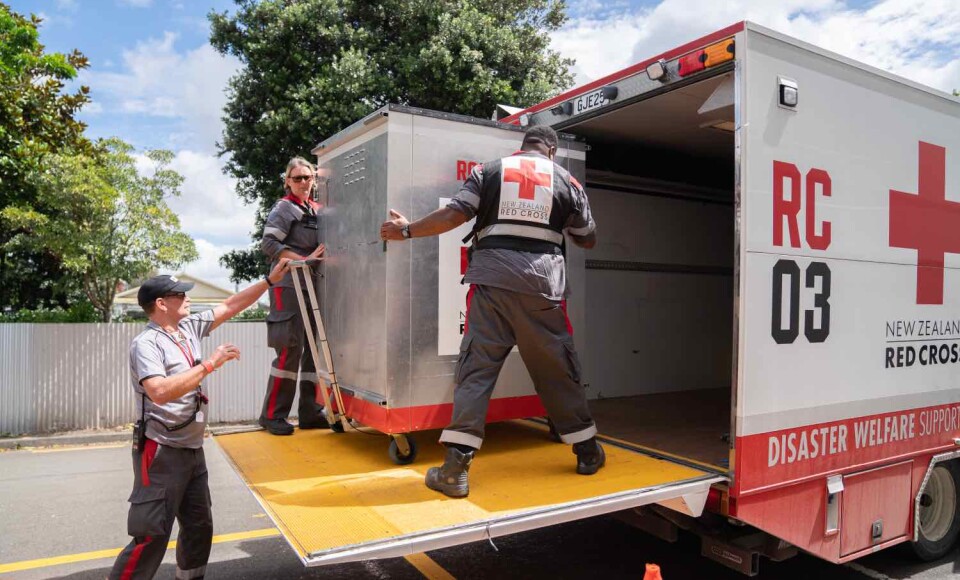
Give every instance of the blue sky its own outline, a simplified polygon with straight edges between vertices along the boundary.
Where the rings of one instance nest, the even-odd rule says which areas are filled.
[[[179,213],[184,230],[193,236],[202,257],[183,268],[187,272],[228,288],[227,273],[216,263],[220,255],[231,249],[247,246],[254,223],[254,208],[243,205],[234,193],[235,182],[221,173],[221,160],[214,155],[222,126],[220,119],[226,82],[240,67],[236,59],[220,57],[208,44],[208,12],[233,10],[233,0],[5,0],[16,12],[42,14],[41,40],[50,51],[67,52],[78,48],[92,63],[77,81],[91,87],[92,102],[81,114],[91,137],[119,136],[139,149],[163,147],[175,151],[174,167],[185,177],[182,196],[169,204]],[[568,0],[570,21],[553,36],[553,48],[578,61],[574,68],[578,84],[610,73],[738,21],[746,19],[944,91],[960,87],[960,0],[730,0]]]

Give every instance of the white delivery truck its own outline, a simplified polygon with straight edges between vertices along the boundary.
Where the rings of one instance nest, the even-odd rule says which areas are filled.
[[[314,151],[328,177],[325,195],[327,259],[321,300],[348,416],[388,434],[420,438],[419,456],[392,466],[383,452],[387,438],[326,432],[279,438],[256,432],[218,437],[235,466],[306,565],[408,554],[611,512],[669,540],[682,528],[701,534],[704,555],[752,575],[761,555],[778,560],[802,550],[838,564],[907,541],[926,559],[947,554],[960,530],[960,104],[955,98],[745,21],[511,115],[498,123],[388,106],[327,140]],[[598,228],[598,247],[589,253],[568,246],[571,318],[593,410],[609,451],[608,466],[593,478],[576,477],[568,447],[553,443],[540,423],[512,420],[493,424],[471,475],[471,497],[452,501],[423,487],[423,473],[443,454],[431,432],[449,420],[462,310],[460,235],[382,246],[377,228],[391,206],[419,217],[453,194],[471,164],[510,153],[531,124],[549,124],[568,136],[558,157],[586,186]],[[539,414],[539,406],[515,353],[499,382],[489,421]]]

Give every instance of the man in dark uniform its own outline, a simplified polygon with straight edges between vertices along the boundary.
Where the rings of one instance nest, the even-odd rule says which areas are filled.
[[[276,356],[272,364],[259,422],[266,430],[275,435],[291,435],[295,429],[286,421],[299,386],[298,418],[300,429],[325,428],[329,426],[317,401],[318,376],[315,362],[309,353],[305,327],[290,272],[270,291],[270,313],[267,318],[268,346],[275,349]],[[281,259],[301,260],[321,257],[325,246],[319,242],[319,204],[310,197],[315,177],[315,168],[303,158],[295,157],[288,164],[285,173],[285,195],[272,208],[266,221],[261,243],[261,250],[274,264]]]
[[[595,227],[583,187],[561,166],[553,162],[558,143],[557,134],[547,126],[536,126],[527,131],[520,150],[510,156],[476,166],[448,205],[413,223],[391,209],[392,219],[381,225],[381,239],[396,241],[444,233],[477,216],[473,252],[464,280],[471,285],[468,293],[466,326],[457,367],[452,423],[442,432],[440,441],[448,447],[444,465],[427,470],[426,485],[451,497],[465,497],[469,492],[467,473],[476,450],[482,446],[488,404],[501,368],[512,347],[516,344],[537,390],[563,442],[571,444],[577,457],[577,474],[594,475],[605,463],[604,451],[595,438],[597,430],[589,412],[584,389],[580,382],[580,367],[562,301],[565,292],[564,231],[576,245],[590,249],[596,244]]]
[[[133,538],[118,557],[110,574],[111,579],[148,579],[154,576],[166,552],[174,520],[180,525],[176,554],[178,579],[203,578],[210,551],[213,533],[210,493],[202,444],[206,423],[207,400],[200,382],[226,362],[241,357],[238,348],[230,343],[220,345],[209,358],[203,360],[200,341],[219,325],[253,304],[269,286],[281,279],[288,268],[285,259],[275,267],[267,278],[232,296],[211,310],[190,315],[190,299],[185,294],[194,286],[170,276],[156,276],[144,282],[138,293],[138,302],[151,320],[130,345],[129,361],[139,420],[134,428],[134,489],[129,499],[128,532]]]

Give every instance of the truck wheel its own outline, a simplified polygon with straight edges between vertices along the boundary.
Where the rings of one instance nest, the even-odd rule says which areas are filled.
[[[397,465],[406,465],[410,464],[415,460],[417,453],[417,447],[414,439],[409,436],[405,436],[405,438],[409,447],[409,453],[406,455],[402,455],[396,440],[391,438],[388,451],[390,459]]]
[[[960,464],[956,460],[936,465],[921,497],[920,505],[918,541],[910,543],[912,548],[917,557],[925,561],[936,560],[946,555],[952,548],[960,534]]]

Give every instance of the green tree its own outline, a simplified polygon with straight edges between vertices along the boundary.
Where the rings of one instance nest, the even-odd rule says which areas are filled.
[[[105,322],[110,320],[111,307],[120,280],[130,281],[141,278],[157,267],[175,268],[198,257],[192,238],[179,230],[179,217],[166,205],[169,198],[179,196],[183,178],[168,167],[174,154],[163,150],[147,151],[145,157],[153,166],[149,176],[138,172],[132,147],[116,138],[97,142],[94,154],[55,154],[47,156],[43,169],[32,178],[41,205],[59,208],[56,213],[46,214],[28,208],[12,206],[0,211],[0,218],[21,232],[11,242],[30,248],[46,250],[59,259],[66,270],[77,279],[86,297]]]
[[[67,150],[90,151],[90,144],[83,135],[85,126],[73,117],[89,99],[87,86],[72,93],[63,92],[64,82],[75,77],[78,70],[87,67],[87,59],[76,50],[70,54],[46,53],[38,35],[39,17],[33,16],[27,19],[0,2],[0,207],[16,206],[44,213],[54,213],[58,208],[40,205],[30,177],[41,169],[45,155]],[[0,310],[27,308],[53,304],[64,306],[74,287],[57,258],[48,252],[9,243],[19,233],[0,223]]]
[[[363,0],[237,0],[236,14],[211,13],[211,45],[220,52],[237,56],[245,66],[230,82],[221,153],[227,156],[226,171],[239,179],[239,193],[246,201],[260,203],[260,221],[281,193],[280,173],[291,155],[306,155],[320,139],[332,135],[387,102],[488,118],[497,103],[533,104],[571,85],[570,60],[549,49],[549,33],[558,29],[566,19],[563,0],[384,0],[376,3]],[[255,249],[231,253],[220,261],[232,269],[235,283],[266,272],[263,260]]]

